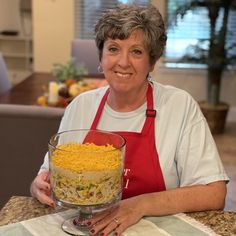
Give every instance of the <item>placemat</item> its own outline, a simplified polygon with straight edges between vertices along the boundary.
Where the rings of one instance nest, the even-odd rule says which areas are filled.
[[[125,236],[153,236],[151,235],[160,236],[208,236],[216,236],[218,235],[208,227],[182,213],[181,214],[159,217],[146,217],[142,219],[136,224],[128,228],[122,235]],[[61,228],[61,223],[66,219],[70,217],[75,215],[75,210],[68,210],[62,212],[43,216],[24,221],[21,222],[3,226],[0,227],[0,236],[64,236],[68,236]]]

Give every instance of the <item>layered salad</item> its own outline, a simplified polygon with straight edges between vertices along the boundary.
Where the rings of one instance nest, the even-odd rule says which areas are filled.
[[[122,183],[121,185],[122,177],[122,167],[121,151],[116,149],[111,145],[105,145],[99,146],[92,143],[81,144],[75,143],[66,143],[68,144],[58,145],[51,155],[50,160],[51,181],[54,195],[56,199],[66,203],[80,205],[90,205],[105,204],[113,201],[121,193]]]

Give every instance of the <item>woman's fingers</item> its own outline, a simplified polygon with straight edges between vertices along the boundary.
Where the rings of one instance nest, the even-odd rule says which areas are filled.
[[[51,196],[48,195],[42,191],[39,191],[37,195],[37,199],[42,203],[50,206],[55,208],[56,207],[55,203],[51,197]]]
[[[101,215],[98,216],[100,217],[95,216],[89,223],[90,226],[91,224],[90,233],[91,235],[95,235],[100,232],[104,236],[109,235],[112,231],[117,234],[113,234],[115,235],[121,235],[122,232],[130,226],[136,223],[137,223],[140,218],[140,217],[136,215],[131,212],[128,212],[127,209],[120,207],[119,209],[110,213],[105,216]]]
[[[87,222],[90,227],[90,233],[91,235],[95,235],[99,233],[104,236],[106,236],[113,231],[113,235],[119,236],[120,235],[130,226],[138,222],[143,216],[142,208],[141,204],[139,204],[140,197],[134,197],[124,200],[121,201],[118,207],[96,214]]]
[[[97,223],[90,228],[90,233],[91,235],[95,235],[100,232],[102,234],[100,235],[106,236],[113,231],[113,235],[117,235],[115,236],[121,235],[121,233],[125,231],[128,227],[136,223],[140,219],[137,219],[137,217],[128,216],[123,215],[115,217],[110,215],[109,217],[106,217],[97,222]]]
[[[51,187],[49,183],[44,181],[38,180],[40,181],[36,181],[35,184],[37,188],[43,190],[47,192],[50,192],[51,191]]]
[[[45,171],[38,175],[33,182],[31,188],[32,195],[38,199],[41,203],[49,205],[53,207],[55,207],[56,206],[51,196],[51,186],[49,180],[50,182],[50,175],[48,171]]]
[[[51,195],[51,190],[50,192],[42,190],[43,189],[38,189],[35,191],[35,195],[38,200],[42,203],[53,207],[56,207],[55,203],[52,198]]]
[[[104,210],[100,212],[94,213],[92,218],[88,220],[85,221],[86,224],[91,225],[96,225],[100,222],[102,221],[105,222],[109,222],[109,218],[113,217],[111,215],[113,214],[114,215],[117,210],[118,206],[116,206],[109,209],[105,210]]]
[[[43,172],[36,177],[33,183],[36,188],[39,189],[46,191],[51,191],[51,186],[49,180],[49,172],[45,171],[46,172]]]

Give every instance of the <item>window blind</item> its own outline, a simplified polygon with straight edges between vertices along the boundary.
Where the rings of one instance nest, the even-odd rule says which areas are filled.
[[[118,4],[123,3],[129,4],[130,3],[134,3],[142,5],[148,4],[150,0],[97,0],[74,0],[75,10],[75,38],[87,39],[91,39],[94,38],[94,26],[103,11],[107,9],[111,8]]]
[[[200,46],[206,49],[209,45],[203,43],[210,37],[210,24],[208,16],[208,12],[207,8],[203,7],[195,7],[190,10],[187,10],[182,18],[180,13],[176,18],[176,10],[181,6],[188,4],[191,0],[168,0],[167,9],[168,26],[167,31],[168,38],[167,43],[165,57],[166,62],[178,62],[186,53],[190,53],[192,52],[188,50],[190,45],[203,44]],[[236,55],[236,0],[234,0],[229,14],[229,18],[227,32],[227,47],[235,45],[232,49],[228,50],[228,55]],[[219,30],[221,21],[223,16],[223,11],[221,8],[216,26],[217,30]],[[203,1],[197,1],[200,2],[205,2]],[[193,51],[193,53],[197,53]]]

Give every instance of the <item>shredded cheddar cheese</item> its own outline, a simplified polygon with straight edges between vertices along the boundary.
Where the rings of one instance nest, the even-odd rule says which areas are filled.
[[[111,145],[105,145],[99,146],[92,143],[81,144],[77,143],[68,143],[57,146],[57,148],[52,154],[51,158],[51,162],[55,167],[59,167],[63,169],[79,173],[83,171],[97,171],[112,170],[116,169],[120,167],[122,163],[121,156],[121,151],[116,149]]]

